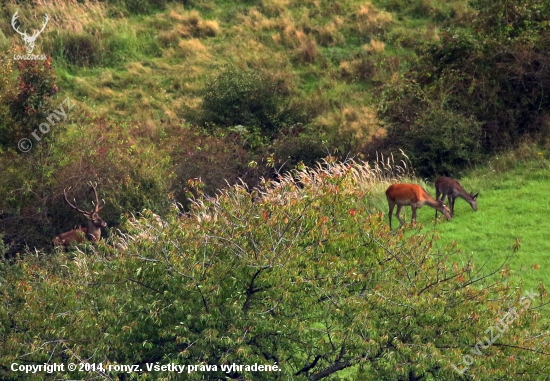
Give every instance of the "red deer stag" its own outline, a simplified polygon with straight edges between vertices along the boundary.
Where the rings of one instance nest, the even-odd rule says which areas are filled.
[[[403,206],[411,205],[412,213],[412,217],[411,222],[416,221],[416,210],[424,205],[427,205],[441,212],[449,220],[451,217],[449,209],[442,201],[438,201],[432,198],[421,186],[414,184],[393,184],[386,190],[386,194],[389,206],[389,215],[390,229],[391,231],[392,220],[392,216],[395,205],[397,206],[396,216],[400,222],[400,227],[404,225],[405,221],[400,216]]]
[[[448,198],[448,202],[450,207],[451,216],[454,216],[454,206],[456,198],[459,197],[463,199],[468,202],[474,211],[477,211],[477,197],[479,193],[474,195],[472,191],[469,195],[457,180],[447,177],[440,177],[435,180],[436,196],[436,200],[439,200],[440,195],[442,195],[441,201],[444,201],[446,196]],[[437,209],[435,215],[437,218]]]
[[[103,200],[103,206],[100,207],[98,194],[95,186],[90,182],[89,184],[95,195],[95,202],[92,202],[94,209],[90,212],[79,209],[76,205],[76,199],[72,205],[68,200],[67,193],[67,189],[63,192],[66,203],[78,212],[84,215],[88,219],[87,223],[87,227],[79,227],[70,231],[62,233],[53,240],[54,246],[61,246],[68,247],[72,242],[81,243],[86,240],[91,241],[96,241],[100,239],[101,235],[101,228],[107,226],[107,223],[100,218],[98,214],[101,209],[105,206],[105,201]]]

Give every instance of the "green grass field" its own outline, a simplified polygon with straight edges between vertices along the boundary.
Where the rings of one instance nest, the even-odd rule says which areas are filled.
[[[457,253],[453,257],[459,262],[466,261],[471,258],[482,275],[496,271],[504,264],[509,265],[512,277],[508,280],[515,284],[523,279],[526,288],[536,288],[541,282],[548,284],[550,280],[550,244],[548,226],[545,221],[550,211],[550,198],[547,193],[550,188],[550,165],[543,153],[531,148],[525,148],[521,150],[529,150],[529,158],[517,158],[519,151],[502,158],[497,158],[486,167],[476,169],[459,181],[467,191],[479,192],[478,201],[478,212],[473,211],[466,201],[458,198],[455,204],[455,217],[447,223],[439,214],[438,223],[434,225],[434,210],[428,207],[424,207],[418,210],[418,221],[422,223],[424,232],[436,231],[439,237],[434,246],[442,249],[456,242]],[[376,207],[380,209],[387,215],[388,211],[385,197],[378,196],[376,202]],[[434,183],[427,183],[425,187],[431,195],[435,197]],[[403,214],[409,223],[411,216],[411,209],[406,207]],[[394,216],[394,229],[400,224]],[[406,228],[411,229],[409,224]]]

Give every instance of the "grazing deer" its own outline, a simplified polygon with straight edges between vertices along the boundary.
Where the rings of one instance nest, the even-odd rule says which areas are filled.
[[[416,210],[424,205],[427,205],[441,212],[449,220],[451,217],[449,209],[442,201],[438,201],[432,198],[421,186],[414,184],[393,184],[386,190],[386,194],[389,206],[389,216],[390,230],[391,230],[393,210],[396,204],[397,206],[396,216],[400,222],[400,228],[405,222],[400,216],[403,206],[411,205],[412,213],[412,217],[411,222],[416,221]]]
[[[68,200],[67,191],[65,188],[63,192],[66,203],[78,212],[84,215],[88,220],[87,227],[79,227],[70,231],[62,233],[53,240],[54,246],[61,246],[68,247],[72,242],[81,243],[86,240],[91,241],[96,241],[100,239],[101,235],[101,228],[107,226],[107,223],[99,217],[98,213],[105,205],[105,201],[103,200],[103,206],[100,207],[98,194],[95,186],[90,182],[89,184],[95,195],[95,202],[92,202],[94,209],[90,212],[79,209],[76,205],[76,199],[72,205]]]
[[[457,180],[447,177],[440,177],[435,180],[436,196],[436,200],[438,200],[441,194],[442,196],[441,201],[444,201],[446,196],[448,198],[448,202],[450,207],[451,216],[454,216],[454,206],[456,198],[459,197],[463,199],[468,202],[474,211],[477,211],[477,197],[479,193],[474,195],[472,191],[470,194],[467,193]],[[437,209],[435,215],[437,218]]]

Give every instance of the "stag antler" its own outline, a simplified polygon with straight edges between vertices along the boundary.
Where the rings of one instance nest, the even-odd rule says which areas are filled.
[[[105,205],[105,200],[103,199],[102,198],[103,204],[100,208],[99,205],[100,204],[98,194],[96,189],[97,185],[97,181],[94,185],[91,181],[88,183],[93,190],[94,192],[96,201],[94,202],[92,201],[93,206],[94,204],[94,211],[91,213],[98,213]]]
[[[97,190],[97,183],[93,184],[91,181],[87,183],[92,189],[94,193],[95,197],[95,201],[91,201],[95,208],[91,211],[85,211],[79,208],[76,203],[76,199],[73,199],[74,205],[68,200],[67,193],[72,187],[67,188],[69,189],[64,189],[63,194],[64,194],[64,198],[68,205],[77,211],[83,214],[87,215],[91,215],[100,211],[105,205],[105,200],[102,198],[103,204],[100,208],[99,198]]]
[[[74,203],[74,205],[69,201],[67,195],[67,191],[70,191],[70,189],[73,187],[69,187],[68,190],[67,189],[64,189],[63,194],[64,194],[64,198],[67,204],[77,211],[83,214],[89,215],[93,213],[94,212],[90,212],[79,209],[76,205],[76,199],[73,199]]]

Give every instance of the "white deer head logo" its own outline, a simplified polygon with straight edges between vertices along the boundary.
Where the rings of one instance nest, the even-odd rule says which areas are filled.
[[[45,28],[49,20],[48,14],[45,14],[45,20],[44,24],[40,30],[34,32],[31,36],[27,35],[26,30],[23,32],[19,31],[15,24],[18,17],[18,10],[12,17],[11,24],[14,30],[23,37],[24,42],[26,46],[27,51],[28,55],[32,53],[34,48],[35,42],[37,38],[42,32]]]

